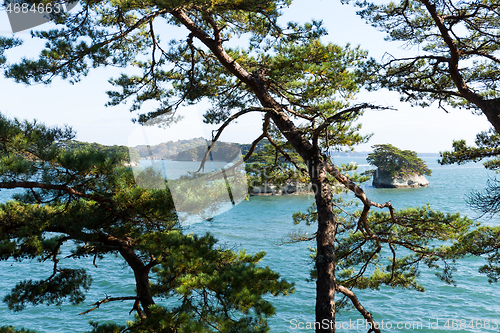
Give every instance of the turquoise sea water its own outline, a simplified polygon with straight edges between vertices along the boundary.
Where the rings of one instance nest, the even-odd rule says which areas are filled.
[[[296,292],[288,297],[271,298],[277,309],[277,315],[270,319],[272,332],[307,332],[307,323],[314,321],[315,284],[307,281],[311,264],[307,247],[315,244],[309,243],[278,245],[280,239],[295,230],[314,232],[315,227],[293,226],[292,214],[299,210],[306,211],[314,198],[307,196],[296,196],[255,197],[216,217],[211,222],[205,221],[188,226],[186,231],[203,234],[210,231],[227,247],[246,250],[252,253],[263,250],[267,253],[262,264],[270,266],[288,280],[296,283]],[[358,298],[373,315],[376,321],[384,324],[382,332],[500,332],[500,310],[498,285],[488,283],[487,278],[477,272],[478,267],[485,262],[477,258],[468,258],[459,262],[455,287],[444,284],[435,276],[433,271],[424,270],[419,280],[428,289],[423,293],[413,291],[387,288],[357,292]],[[133,304],[116,302],[106,304],[86,315],[77,315],[89,308],[90,304],[107,296],[130,296],[134,289],[131,271],[125,267],[119,258],[108,256],[94,268],[90,259],[85,265],[93,276],[94,282],[84,304],[77,306],[70,305],[29,307],[18,314],[8,310],[4,303],[0,303],[0,325],[10,325],[21,326],[43,332],[83,332],[90,329],[88,321],[115,321],[121,323],[132,318],[128,314]],[[371,200],[382,203],[390,199],[394,207],[419,206],[430,203],[433,209],[451,212],[459,211],[470,217],[477,217],[476,213],[469,210],[464,199],[467,192],[484,188],[487,179],[496,175],[485,170],[481,164],[469,164],[461,166],[439,166],[435,160],[428,159],[428,165],[433,171],[429,187],[417,189],[375,189],[367,183],[363,187]],[[50,275],[51,265],[34,261],[19,262],[0,262],[0,299],[19,281],[29,278],[45,278]],[[364,322],[357,322],[360,317],[355,310],[342,312],[338,318],[339,332],[366,332]],[[358,158],[337,158],[336,162],[358,162],[363,169],[367,162]],[[0,200],[6,200],[12,192],[0,191]],[[73,266],[78,264],[69,258],[60,263]],[[488,224],[500,223],[499,218],[484,221]]]

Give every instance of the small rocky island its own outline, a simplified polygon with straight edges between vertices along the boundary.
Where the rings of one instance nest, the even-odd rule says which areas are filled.
[[[374,152],[369,154],[367,158],[368,163],[378,168],[373,171],[373,180],[372,185],[378,188],[397,188],[420,187],[424,187],[429,185],[429,181],[425,177],[425,175],[430,176],[431,172],[423,160],[418,157],[416,152],[409,150],[402,150],[390,144],[373,145]]]
[[[400,177],[391,177],[385,176],[380,172],[376,171],[373,176],[373,180],[372,185],[378,188],[390,188],[413,187],[424,187],[429,185],[429,181],[422,175],[408,175]]]

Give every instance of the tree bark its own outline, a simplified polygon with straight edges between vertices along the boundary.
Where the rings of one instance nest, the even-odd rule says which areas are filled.
[[[487,118],[490,123],[494,128],[497,133],[500,133],[500,99],[492,99],[494,100],[489,100],[483,101],[482,105],[478,105],[483,113]]]
[[[307,162],[317,207],[318,219],[318,229],[316,237],[317,245],[317,254],[315,263],[317,272],[316,289],[316,302],[315,311],[316,325],[315,329],[316,333],[330,333],[335,332],[335,292],[336,288],[335,275],[335,247],[336,227],[337,223],[333,211],[332,195],[325,166],[318,156]]]
[[[138,313],[143,319],[149,315],[150,313],[149,307],[155,304],[151,292],[149,285],[149,273],[152,265],[145,265],[141,258],[136,254],[132,245],[129,241],[117,238],[102,232],[99,236],[99,241],[104,244],[118,247],[119,252],[133,271],[136,284],[136,292],[137,298],[142,308],[143,312],[138,308],[136,309]]]
[[[136,291],[138,299],[142,307],[145,316],[147,317],[150,313],[149,307],[155,304],[151,292],[149,285],[149,277],[150,267],[145,265],[139,257],[135,253],[132,247],[122,247],[119,251],[120,253],[127,262],[132,269],[133,270],[136,284]],[[137,309],[140,316],[141,314],[140,309]]]

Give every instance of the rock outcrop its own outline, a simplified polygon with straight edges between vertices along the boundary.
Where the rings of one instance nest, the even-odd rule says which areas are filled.
[[[377,169],[373,176],[373,180],[372,185],[378,188],[407,188],[424,187],[429,185],[429,181],[422,175],[412,174],[414,175],[407,175],[399,177],[389,177],[380,172]]]

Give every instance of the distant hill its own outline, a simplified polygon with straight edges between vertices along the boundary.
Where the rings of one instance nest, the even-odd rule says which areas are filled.
[[[172,141],[165,142],[155,145],[139,145],[134,147],[137,151],[141,159],[153,159],[157,160],[162,159],[172,159],[180,153],[184,151],[188,151],[196,148],[202,146],[206,149],[207,145],[207,141],[201,137],[188,140],[184,140]]]
[[[141,159],[152,159],[157,160],[162,159],[166,160],[187,161],[201,161],[206,153],[208,146],[211,143],[205,139],[201,137],[188,140],[169,141],[155,145],[141,145],[134,147],[137,151]],[[211,151],[211,155],[210,159],[214,161],[223,161],[228,162],[232,161],[241,154],[242,147],[243,145],[233,143],[217,142]]]
[[[131,149],[137,151],[137,155],[142,159],[189,161],[200,161],[202,160],[210,142],[202,137],[185,140],[181,140],[164,142],[156,145],[139,145]],[[217,161],[223,161],[230,162],[240,154],[246,155],[252,144],[243,144],[222,142],[218,142],[212,150],[212,160]],[[333,152],[332,157],[368,157],[369,151],[355,151],[351,152]],[[269,140],[265,139],[257,144],[254,153],[257,153],[263,150],[265,145],[269,144]],[[424,158],[439,158],[439,153],[418,153],[418,156]]]
[[[344,153],[336,152],[331,155],[334,157],[368,157],[366,156],[372,152],[370,151],[359,151],[361,152],[353,151],[355,152]],[[437,153],[417,153],[419,157],[424,158],[439,158],[441,154]]]
[[[428,158],[440,158],[440,154],[438,153],[417,153],[418,157],[425,158],[423,157]]]
[[[347,152],[349,153],[343,152],[334,152],[332,153],[332,157],[367,157],[367,155],[371,152],[362,151],[360,152],[355,151],[351,152]]]

